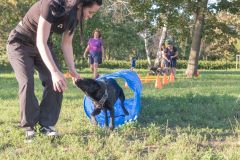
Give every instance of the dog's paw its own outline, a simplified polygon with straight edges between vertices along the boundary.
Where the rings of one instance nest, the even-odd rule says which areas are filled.
[[[104,127],[108,128],[109,126],[109,124],[105,122]]]
[[[114,130],[114,126],[109,126],[109,128],[112,132]]]
[[[91,122],[93,125],[97,125],[99,123],[97,122],[95,117],[91,117]]]

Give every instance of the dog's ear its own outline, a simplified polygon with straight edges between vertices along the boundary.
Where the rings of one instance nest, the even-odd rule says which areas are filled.
[[[90,87],[91,85],[91,90],[95,92],[101,88],[101,87],[97,81],[97,80],[90,79],[89,84]]]

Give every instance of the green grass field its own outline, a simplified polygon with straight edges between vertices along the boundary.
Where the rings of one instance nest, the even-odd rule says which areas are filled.
[[[82,104],[84,94],[69,81],[67,90],[64,94],[64,98],[60,118],[56,127],[62,135],[56,139],[48,138],[40,135],[36,137],[35,142],[28,144],[24,143],[24,133],[22,129],[18,128],[19,119],[18,92],[17,82],[13,73],[5,72],[0,72],[0,159],[44,160],[69,159],[113,160],[117,159],[124,160],[134,160],[138,159],[151,160],[159,159],[178,160],[203,160],[207,159],[216,160],[240,160],[240,154],[240,72],[231,70],[229,71],[201,71],[201,77],[192,79],[185,79],[182,71],[178,72],[176,83],[165,86],[160,90],[154,88],[154,83],[143,84],[143,89],[141,101],[142,107],[138,120],[134,122],[126,124],[112,131],[103,128],[93,127],[84,112]],[[36,75],[36,94],[39,100],[41,99],[42,89],[41,84]],[[83,77],[91,77],[90,70],[86,69],[81,71]],[[126,97],[131,97],[132,93],[130,90],[123,87]],[[117,70],[100,69],[102,73],[109,73]],[[124,85],[123,81],[119,81],[122,87]],[[143,74],[147,72],[143,70],[139,71]]]

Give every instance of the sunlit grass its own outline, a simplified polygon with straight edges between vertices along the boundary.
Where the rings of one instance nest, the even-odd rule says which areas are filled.
[[[159,90],[154,88],[154,82],[143,84],[142,100],[142,108],[138,120],[134,122],[123,125],[112,132],[106,129],[93,127],[86,116],[83,109],[83,94],[80,90],[73,86],[69,78],[68,89],[64,94],[64,98],[60,118],[57,127],[62,136],[56,140],[38,135],[33,143],[29,144],[24,143],[24,133],[18,126],[19,121],[18,92],[18,87],[13,73],[7,72],[1,73],[0,78],[0,159],[85,159],[133,159],[131,160],[140,159],[148,160],[159,159],[172,159],[176,160],[187,159],[240,159],[240,142],[239,138],[240,130],[240,126],[239,122],[240,118],[240,72],[232,70],[228,71],[201,71],[200,77],[192,79],[185,79],[182,69],[178,73],[176,83],[168,85]],[[35,93],[39,100],[41,99],[42,89],[41,84],[36,75],[35,85],[36,89]],[[131,97],[132,93],[129,89],[124,88],[124,81],[119,80],[120,85],[122,86],[127,97]],[[80,70],[82,77],[91,77],[90,69]],[[100,69],[100,74],[110,73],[121,69]],[[143,75],[146,75],[146,70],[136,70]]]

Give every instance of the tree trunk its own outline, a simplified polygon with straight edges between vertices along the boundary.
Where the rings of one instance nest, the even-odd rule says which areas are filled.
[[[159,43],[158,48],[156,55],[156,60],[155,58],[154,66],[157,67],[159,66],[161,57],[162,57],[161,52],[161,48],[165,38],[166,38],[167,27],[163,26],[165,27],[162,27],[162,30],[161,35],[159,39]]]
[[[186,76],[190,78],[192,78],[197,73],[198,65],[199,54],[201,43],[201,35],[203,27],[204,19],[204,15],[206,11],[208,0],[198,0],[198,6],[196,10],[196,14],[195,25],[194,32],[192,40],[191,49],[189,58],[188,65],[186,72]]]
[[[148,64],[150,66],[151,66],[151,62],[150,53],[148,48],[149,44],[148,39],[148,32],[149,31],[145,30],[143,36],[145,44],[145,50],[147,58]]]
[[[106,60],[110,60],[111,58],[111,54],[110,56],[111,50],[110,46],[109,48],[105,48],[105,54],[104,52]]]
[[[183,54],[184,52],[184,56],[185,58],[189,57],[190,53],[190,48],[191,44],[190,40],[191,42],[191,37],[189,36],[187,36],[185,40],[184,49]]]

